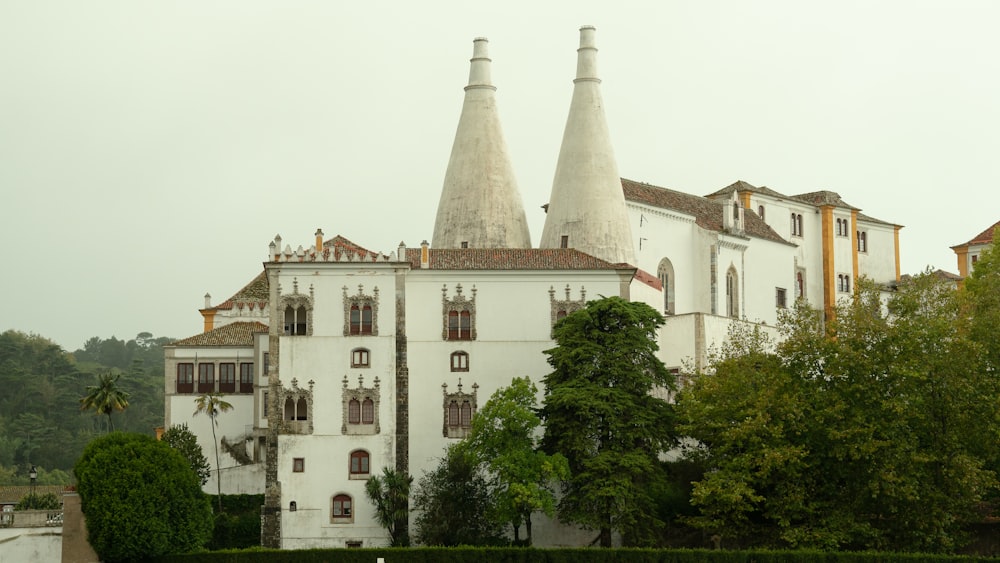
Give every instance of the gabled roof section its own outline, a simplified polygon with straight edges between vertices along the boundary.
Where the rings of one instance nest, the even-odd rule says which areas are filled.
[[[329,249],[334,252],[334,256],[338,261],[345,254],[351,254],[361,259],[361,261],[373,261],[382,257],[381,253],[369,250],[355,243],[340,235],[338,235],[333,238],[323,243],[324,250]]]
[[[791,196],[791,199],[798,200],[816,206],[832,206],[856,210],[860,209],[845,202],[838,193],[827,190],[817,191]]]
[[[994,231],[998,228],[1000,228],[1000,220],[968,241],[962,244],[953,246],[952,248],[958,248],[956,247],[987,244],[991,244],[994,240]]]
[[[707,230],[724,232],[722,202],[704,197],[697,196],[622,178],[622,184],[626,200],[666,209],[670,209],[694,216],[697,225]],[[746,235],[767,240],[789,244],[769,226],[752,210],[748,210],[744,215],[744,231]]]
[[[246,305],[264,307],[268,301],[269,293],[267,278],[263,271],[230,298],[210,309],[223,310],[230,310],[234,308],[241,308]]]
[[[708,195],[707,198],[715,198],[723,195],[727,196],[735,192],[750,192],[763,194],[778,198],[788,199],[788,197],[765,186],[757,187],[742,180],[738,180],[732,184]]]
[[[429,249],[429,269],[436,270],[613,270],[633,268],[626,264],[613,264],[574,249]],[[406,253],[406,257],[414,271],[421,269],[421,248],[408,248]]]
[[[231,323],[215,329],[187,338],[173,342],[170,346],[238,346],[253,347],[253,334],[268,331],[268,325],[258,322],[249,322],[242,321]]]

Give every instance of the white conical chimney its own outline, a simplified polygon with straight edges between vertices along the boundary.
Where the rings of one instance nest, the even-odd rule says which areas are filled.
[[[541,241],[540,248],[574,248],[610,262],[635,264],[635,256],[624,196],[604,111],[596,65],[595,28],[590,25],[580,28],[580,43],[574,91],[558,160]]]
[[[474,53],[471,62],[470,76],[440,199],[432,240],[433,247],[438,249],[455,248],[529,248],[531,244],[527,222],[496,108],[495,89],[491,82],[487,38],[476,38],[474,42]]]

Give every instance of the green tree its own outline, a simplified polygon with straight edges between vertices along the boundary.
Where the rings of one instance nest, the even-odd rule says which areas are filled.
[[[18,511],[23,510],[53,510],[61,508],[62,502],[60,498],[54,493],[49,492],[43,494],[31,493],[21,498],[19,502],[15,505],[14,510]]]
[[[81,410],[94,410],[96,415],[106,415],[108,419],[108,432],[114,431],[114,426],[111,416],[114,411],[124,411],[129,405],[129,393],[121,389],[118,385],[120,374],[109,371],[98,376],[97,385],[87,386],[87,394],[80,399]]]
[[[413,505],[417,512],[414,523],[416,542],[428,546],[499,545],[505,543],[500,531],[503,525],[494,516],[489,482],[483,476],[478,465],[464,449],[452,444],[447,450],[437,467],[422,477],[413,493]]]
[[[150,436],[118,432],[99,437],[88,445],[74,468],[83,510],[87,520],[88,540],[103,561],[113,562],[142,560],[163,555],[189,552],[201,548],[212,533],[212,513],[208,497],[202,493],[197,476],[181,454]]]
[[[537,414],[537,388],[528,377],[513,379],[511,385],[497,390],[473,418],[471,432],[463,445],[478,463],[484,467],[492,482],[498,516],[512,526],[515,543],[520,543],[520,526],[525,525],[528,546],[532,541],[531,515],[538,510],[552,517],[555,510],[555,496],[550,487],[556,482],[568,479],[570,474],[566,459],[560,454],[549,455],[538,449],[536,434],[541,422]]]
[[[200,479],[201,486],[207,482],[211,472],[211,467],[204,455],[201,446],[197,443],[197,438],[189,429],[186,423],[181,425],[174,425],[164,432],[161,439],[187,459],[190,465]]]
[[[217,488],[217,495],[219,512],[222,513],[221,472],[221,466],[216,428],[218,425],[218,415],[229,411],[233,409],[233,405],[224,400],[224,395],[219,393],[207,393],[198,397],[194,400],[196,407],[194,414],[204,413],[210,417],[213,436],[213,444],[215,452],[216,462]]]
[[[683,433],[698,441],[697,455],[707,462],[705,477],[693,485],[692,501],[701,511],[691,522],[713,532],[770,547],[805,547],[831,549],[891,549],[913,551],[952,551],[964,541],[962,529],[998,482],[985,463],[996,458],[995,438],[1000,412],[997,402],[981,400],[998,394],[997,380],[983,369],[981,348],[969,338],[969,318],[958,305],[956,291],[928,272],[902,284],[884,308],[880,288],[860,279],[853,299],[837,307],[835,319],[821,327],[819,313],[801,304],[781,322],[785,338],[773,351],[750,339],[734,339],[734,347],[679,395],[678,406]]]
[[[611,297],[594,301],[558,322],[552,331],[557,347],[546,351],[553,370],[544,380],[546,388],[541,416],[545,424],[543,451],[562,454],[568,461],[572,477],[565,482],[558,508],[559,519],[599,531],[599,542],[602,547],[612,547],[612,531],[620,532],[626,545],[644,545],[653,543],[656,531],[662,524],[657,516],[649,485],[658,479],[658,456],[674,444],[672,407],[653,392],[674,388],[673,377],[657,357],[657,330],[664,322],[663,316],[646,304]]]
[[[409,540],[407,526],[409,511],[409,496],[413,478],[407,474],[384,467],[382,476],[373,476],[367,481],[365,489],[369,500],[374,504],[376,511],[376,518],[381,526],[385,528],[390,534],[390,546],[395,547],[409,547]]]

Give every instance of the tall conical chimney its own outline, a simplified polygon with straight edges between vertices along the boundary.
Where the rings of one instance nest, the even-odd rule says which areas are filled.
[[[476,38],[474,42],[474,53],[471,62],[470,76],[439,203],[432,241],[434,248],[530,248],[531,244],[527,222],[500,124],[496,106],[495,87],[491,83],[487,38]]]
[[[635,255],[623,191],[604,111],[596,65],[595,28],[590,25],[580,28],[577,71],[572,99],[554,179],[541,241],[540,248],[574,248],[610,262],[635,264]]]

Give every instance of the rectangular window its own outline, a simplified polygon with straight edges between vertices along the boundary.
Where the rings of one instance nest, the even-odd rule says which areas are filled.
[[[199,373],[198,386],[198,392],[202,393],[215,392],[215,381],[214,379],[215,365],[211,363],[199,363],[198,366]]]
[[[235,370],[235,363],[221,363],[219,366],[219,392],[224,393],[234,393],[236,389]]]
[[[568,242],[569,236],[567,235],[562,235],[561,237],[560,244],[560,248],[568,248]]]
[[[776,306],[780,308],[787,308],[786,297],[786,288],[776,288]]]
[[[253,393],[254,376],[253,363],[249,362],[244,362],[240,364],[240,386],[239,393]]]
[[[269,374],[269,353],[264,351],[263,356],[263,374],[265,375]]]
[[[464,372],[469,371],[469,357],[467,353],[463,352],[454,352],[451,356],[451,372]]]
[[[263,391],[262,396],[262,405],[263,405],[262,409],[263,417],[268,417],[268,403],[269,405],[268,396],[268,391]]]
[[[182,363],[177,365],[176,393],[194,393],[193,377],[194,367],[192,363]]]
[[[471,313],[468,311],[450,311],[448,317],[449,327],[448,336],[448,340],[471,340]]]
[[[351,367],[370,367],[370,354],[368,349],[354,349],[352,353]]]
[[[372,334],[373,320],[373,311],[371,305],[366,305],[362,308],[361,315],[361,334]]]
[[[304,472],[304,458],[293,458],[293,472],[299,473]]]

